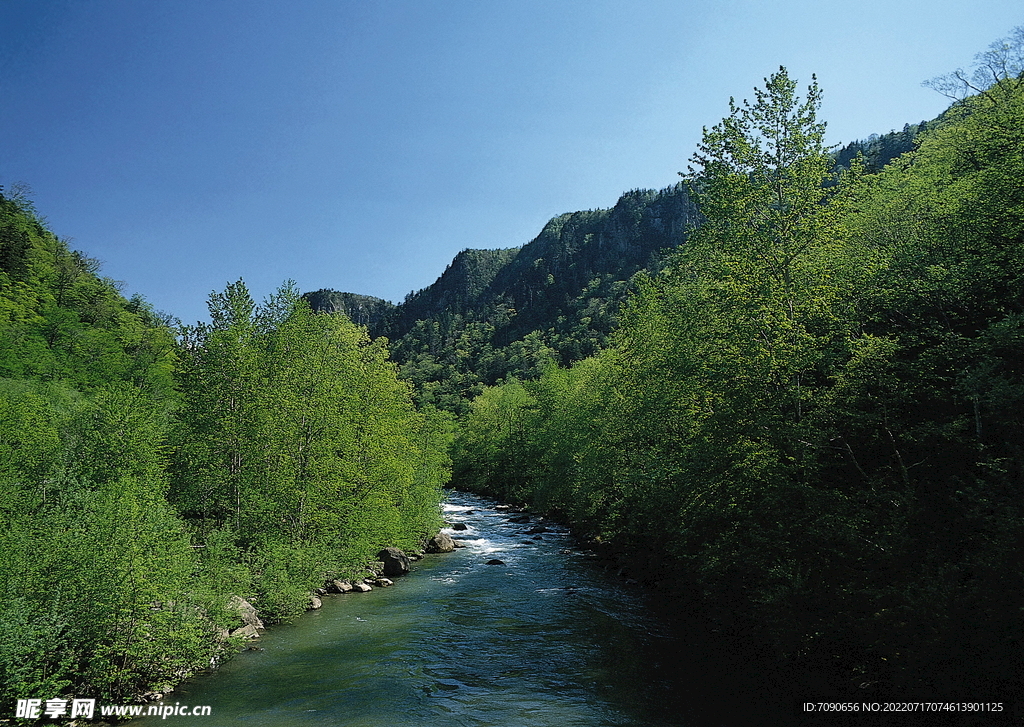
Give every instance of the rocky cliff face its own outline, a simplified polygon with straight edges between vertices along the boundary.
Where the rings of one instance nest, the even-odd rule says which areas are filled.
[[[374,329],[387,321],[394,313],[396,306],[389,301],[375,297],[336,291],[329,289],[323,289],[302,295],[315,311],[334,313],[340,312],[346,314],[354,323]]]
[[[525,246],[495,276],[487,291],[488,299],[505,301],[516,313],[505,330],[496,331],[497,338],[507,343],[536,330],[546,330],[557,323],[559,317],[575,318],[585,302],[580,296],[621,299],[621,295],[611,292],[608,283],[627,280],[639,270],[657,268],[659,252],[682,244],[687,229],[698,222],[698,212],[680,183],[662,191],[638,190],[624,194],[612,209],[568,213],[552,219],[535,239]]]
[[[513,330],[523,333],[545,327],[566,311],[566,305],[586,290],[597,277],[626,281],[639,270],[655,266],[658,252],[682,243],[687,228],[698,221],[698,212],[681,184],[660,191],[636,190],[624,194],[612,209],[565,213],[550,220],[535,239],[520,248],[492,250],[467,249],[459,253],[435,283],[410,295],[398,307],[380,299],[326,289],[305,295],[315,310],[344,312],[357,323],[369,326],[373,333],[396,339],[402,337],[419,321],[454,315],[476,318],[475,313],[499,304],[513,307],[516,320]]]

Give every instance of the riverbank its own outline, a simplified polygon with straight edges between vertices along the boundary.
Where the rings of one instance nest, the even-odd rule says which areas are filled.
[[[896,724],[875,715],[805,715],[798,710],[803,701],[840,702],[825,671],[817,682],[775,661],[772,652],[685,611],[681,602],[619,571],[617,562],[589,548],[562,525],[475,495],[451,492],[446,507],[447,533],[462,545],[443,558],[428,557],[412,563],[411,574],[368,594],[325,597],[322,608],[268,630],[257,643],[259,651],[244,651],[217,670],[186,681],[172,696],[176,703],[211,705],[214,713],[203,722],[210,727],[247,721],[284,727],[313,724],[369,727],[430,727],[460,723],[549,727],[607,725],[622,727],[708,727],[726,725]],[[904,714],[900,725],[924,719]],[[862,692],[858,703],[878,698]],[[931,717],[927,724],[951,723]]]
[[[676,689],[689,680],[676,678],[675,637],[649,611],[642,593],[595,565],[595,555],[577,548],[569,532],[553,523],[545,532],[529,533],[530,526],[509,522],[513,513],[493,507],[501,503],[452,492],[445,514],[451,525],[465,524],[465,530],[444,529],[464,545],[444,557],[427,557],[412,564],[412,572],[389,587],[359,596],[335,596],[293,623],[269,628],[258,643],[262,651],[244,651],[215,671],[187,681],[172,696],[182,703],[211,705],[214,713],[203,721],[209,727],[246,720],[283,727],[301,724],[362,725],[397,727],[461,723],[535,726],[594,725],[683,725]],[[154,718],[137,724],[157,724]]]
[[[736,687],[729,699],[737,713],[745,713],[746,724],[782,724],[846,724],[893,724],[884,704],[993,704],[996,711],[944,712],[897,713],[901,724],[953,725],[1024,724],[1024,705],[1020,683],[1011,672],[998,679],[987,673],[973,673],[962,663],[932,664],[913,675],[897,664],[886,674],[872,673],[863,667],[865,657],[821,635],[823,645],[802,650],[784,647],[761,622],[736,619],[728,608],[718,612],[703,597],[698,580],[667,553],[659,552],[652,546],[635,547],[578,536],[556,513],[542,512],[521,503],[514,505],[496,505],[527,532],[539,526],[567,533],[581,552],[589,554],[593,567],[599,568],[645,605],[652,619],[667,624],[690,655],[705,666],[696,683],[703,684],[700,693],[716,694],[725,682]],[[809,703],[881,706],[879,713],[836,714],[807,713],[803,705]],[[770,713],[786,714],[788,719],[773,723]],[[704,715],[714,723],[714,707],[708,704]]]

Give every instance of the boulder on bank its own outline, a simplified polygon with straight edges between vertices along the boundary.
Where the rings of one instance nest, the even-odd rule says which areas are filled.
[[[315,594],[310,597],[310,603],[307,610],[314,610],[318,609],[322,607],[322,600]]]
[[[258,616],[255,607],[251,605],[248,601],[234,594],[229,600],[226,606],[228,610],[236,612],[246,626],[251,626],[255,629],[265,629],[264,625]]]
[[[327,582],[326,587],[327,593],[338,594],[346,593],[352,591],[352,585],[346,581],[335,580]]]
[[[383,564],[382,575],[386,577],[394,577],[407,574],[410,570],[410,559],[401,549],[394,547],[388,547],[379,552],[377,557]]]
[[[252,639],[259,638],[259,632],[256,626],[249,624],[246,625],[229,633],[232,638],[236,637]]]
[[[445,553],[452,552],[455,547],[452,539],[447,533],[439,533],[428,541],[426,549],[428,553]]]
[[[361,581],[353,584],[352,588],[353,592],[357,592],[364,593],[372,591],[372,587],[364,582]]]

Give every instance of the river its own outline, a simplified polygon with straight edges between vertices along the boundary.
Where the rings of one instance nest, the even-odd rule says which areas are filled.
[[[273,627],[255,644],[261,651],[243,651],[218,669],[188,681],[164,699],[163,704],[210,705],[212,715],[195,719],[168,717],[208,727],[223,725],[375,727],[484,726],[507,727],[665,727],[731,723],[724,715],[733,701],[707,692],[701,677],[705,670],[676,631],[672,619],[656,616],[650,594],[618,577],[576,544],[566,529],[546,523],[546,532],[530,534],[536,523],[513,523],[513,514],[489,499],[452,492],[445,507],[448,521],[465,524],[466,530],[445,530],[466,546],[448,554],[428,555],[393,586],[368,593],[327,596],[321,609],[304,615],[293,624]],[[169,724],[152,717],[131,722],[135,725]]]

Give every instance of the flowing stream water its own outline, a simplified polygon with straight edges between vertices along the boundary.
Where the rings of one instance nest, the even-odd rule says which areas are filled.
[[[196,677],[165,697],[163,704],[211,705],[210,717],[167,717],[171,723],[184,720],[203,727],[225,725],[395,727],[463,726],[530,727],[673,726],[719,723],[708,717],[708,700],[695,676],[702,669],[689,658],[685,641],[674,634],[670,621],[654,615],[645,592],[608,571],[592,554],[578,548],[567,530],[545,523],[546,532],[529,533],[537,523],[514,523],[516,515],[483,498],[453,492],[445,506],[448,521],[465,524],[466,530],[445,530],[466,546],[448,554],[429,555],[414,564],[414,572],[370,593],[325,596],[323,607],[289,625],[273,627],[256,644],[262,651],[244,651],[215,671]],[[150,717],[131,722],[135,725],[169,724],[166,720]]]

